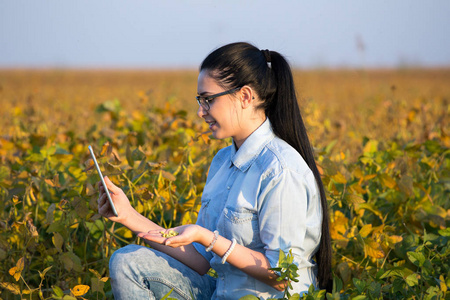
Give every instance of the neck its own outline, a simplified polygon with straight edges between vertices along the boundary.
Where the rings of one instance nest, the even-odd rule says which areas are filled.
[[[252,121],[249,125],[245,131],[244,128],[242,132],[243,133],[238,136],[233,137],[233,140],[235,145],[238,150],[240,147],[251,134],[255,131],[265,122],[266,118],[264,115],[264,118],[259,118]]]

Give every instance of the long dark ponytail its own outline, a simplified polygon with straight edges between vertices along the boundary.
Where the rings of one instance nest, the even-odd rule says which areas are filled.
[[[288,143],[299,152],[314,174],[320,193],[322,211],[323,215],[321,240],[319,248],[316,254],[316,260],[319,267],[318,276],[320,288],[331,292],[331,242],[329,230],[329,221],[327,201],[322,181],[314,159],[314,155],[299,108],[291,69],[288,63],[282,55],[274,51],[260,50],[251,44],[240,42],[223,46],[210,53],[201,64],[200,69],[209,71],[209,75],[215,79],[219,85],[227,89],[235,88],[248,85],[257,93],[262,102],[259,108],[264,110],[272,125],[275,134]]]

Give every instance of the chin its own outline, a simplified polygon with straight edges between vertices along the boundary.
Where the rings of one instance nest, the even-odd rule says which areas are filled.
[[[224,139],[230,137],[226,135],[225,135],[219,131],[214,131],[213,130],[212,135],[215,139]]]

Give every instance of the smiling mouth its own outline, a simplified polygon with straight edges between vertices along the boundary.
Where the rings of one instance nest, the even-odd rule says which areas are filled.
[[[215,121],[211,121],[206,123],[208,124],[210,129],[217,123]]]

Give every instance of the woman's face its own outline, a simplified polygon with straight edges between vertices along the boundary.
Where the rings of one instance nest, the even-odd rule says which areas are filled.
[[[240,136],[243,134],[240,119],[241,108],[239,98],[239,90],[234,93],[217,97],[209,102],[210,108],[208,111],[200,105],[196,115],[205,120],[213,134],[214,137],[220,139],[231,137],[236,141],[246,137]],[[219,93],[226,91],[222,87],[218,85],[214,79],[210,77],[207,70],[202,70],[199,75],[198,80],[198,87],[197,91],[199,96],[208,96]]]

